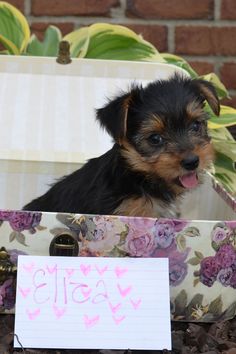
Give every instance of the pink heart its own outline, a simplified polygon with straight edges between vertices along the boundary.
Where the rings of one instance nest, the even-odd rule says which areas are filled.
[[[25,299],[31,291],[31,289],[30,288],[26,288],[24,289],[19,286],[18,287],[18,288],[21,294]]]
[[[121,287],[118,283],[117,286],[121,296],[124,297],[126,297],[131,290],[132,288],[131,286],[125,287],[127,288],[121,288]]]
[[[84,275],[87,276],[91,270],[91,266],[89,265],[85,266],[87,265],[81,264],[80,267],[81,270]]]
[[[86,327],[89,328],[90,328],[96,325],[98,322],[100,318],[100,316],[98,315],[94,316],[96,317],[90,318],[86,315],[84,315],[84,322]]]
[[[120,308],[121,307],[121,303],[115,304],[117,305],[112,305],[110,301],[109,304],[109,306],[113,314],[117,312]]]
[[[116,325],[118,325],[127,317],[125,315],[118,317],[112,316],[113,319]]]
[[[140,305],[142,300],[140,299],[139,299],[135,301],[131,299],[130,300],[130,301],[134,309],[137,310]]]
[[[98,268],[100,267],[96,266],[95,267],[99,275],[103,275],[108,269],[108,266],[102,267],[104,268]]]
[[[83,295],[85,298],[89,297],[90,293],[91,295],[92,289],[87,286],[83,286],[82,288],[81,286],[81,291]]]
[[[47,264],[46,268],[49,274],[53,274],[57,269],[57,265],[52,266],[54,267],[49,267]]]
[[[40,309],[38,308],[33,311],[30,311],[28,308],[26,311],[28,316],[30,320],[35,320],[38,315],[39,317],[40,311]]]
[[[31,273],[32,272],[34,267],[34,263],[29,263],[31,264],[23,264],[23,267],[25,271]]]
[[[61,308],[58,308],[54,303],[53,308],[54,312],[57,318],[58,319],[62,317],[65,313],[66,309],[65,307]]]
[[[69,278],[72,274],[73,274],[75,270],[73,269],[66,269],[66,272]]]
[[[127,268],[123,268],[123,269],[117,266],[115,269],[115,273],[117,277],[117,278],[121,278],[128,270]]]

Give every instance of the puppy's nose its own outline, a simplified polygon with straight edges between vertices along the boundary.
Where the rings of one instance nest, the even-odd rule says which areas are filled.
[[[189,170],[193,170],[197,168],[199,164],[199,157],[196,155],[192,155],[186,158],[181,161],[181,165],[184,169]]]

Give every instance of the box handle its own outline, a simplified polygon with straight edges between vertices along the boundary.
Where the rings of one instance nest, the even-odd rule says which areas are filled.
[[[49,251],[50,256],[78,256],[79,251],[79,247],[78,242],[74,236],[69,233],[67,233],[63,232],[63,233],[56,235],[52,240],[50,244]]]

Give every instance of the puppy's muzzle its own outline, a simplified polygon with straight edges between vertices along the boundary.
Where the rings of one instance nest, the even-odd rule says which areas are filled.
[[[192,171],[196,169],[198,167],[199,163],[199,157],[196,155],[192,155],[190,156],[189,156],[181,161],[181,165],[185,170]]]

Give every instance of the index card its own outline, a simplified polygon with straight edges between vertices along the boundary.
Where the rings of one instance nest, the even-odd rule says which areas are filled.
[[[89,349],[171,349],[170,310],[168,260],[164,258],[115,258],[19,256],[18,261],[16,308],[15,323],[15,337],[14,346],[19,348],[20,344],[25,348],[61,348],[70,349],[74,348]]]

